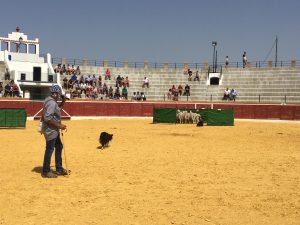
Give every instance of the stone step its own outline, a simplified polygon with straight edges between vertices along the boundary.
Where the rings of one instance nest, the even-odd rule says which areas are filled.
[[[115,89],[116,76],[119,74],[124,77],[128,75],[130,82],[130,88],[128,89],[129,97],[135,91],[144,92],[149,100],[162,100],[166,98],[167,91],[174,85],[177,87],[180,83],[184,89],[185,84],[189,84],[191,88],[191,95],[188,100],[199,101],[221,101],[225,87],[234,88],[238,89],[238,97],[237,101],[241,101],[258,102],[260,96],[261,100],[281,103],[286,98],[294,102],[300,102],[300,69],[283,68],[277,69],[230,69],[222,74],[222,83],[218,86],[206,86],[207,73],[199,70],[200,72],[200,81],[188,81],[188,76],[183,74],[183,70],[174,70],[164,71],[163,69],[155,70],[133,69],[111,68],[112,79],[109,81],[104,80],[104,68],[90,70],[90,72],[86,66],[86,73],[89,74],[93,71],[102,76],[104,82]],[[150,81],[150,88],[142,88],[143,80],[146,75]],[[182,97],[179,99],[184,99],[187,97]]]

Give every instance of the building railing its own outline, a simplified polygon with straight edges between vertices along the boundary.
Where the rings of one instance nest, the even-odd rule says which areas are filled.
[[[195,62],[193,63],[179,62],[180,63],[174,62],[167,62],[163,63],[159,62],[141,62],[121,61],[99,60],[84,59],[66,58],[52,58],[52,64],[56,65],[58,64],[86,66],[107,67],[111,67],[120,68],[124,67],[131,68],[142,68],[163,69],[161,68],[176,69],[208,69],[208,65],[212,65],[212,62],[199,63]],[[248,61],[246,68],[269,68],[296,67],[300,67],[300,60],[291,60],[289,61],[276,61],[278,62],[270,61]],[[243,63],[241,60],[236,62],[229,62],[228,68],[243,68]],[[218,67],[221,66],[225,67],[225,62],[218,62]]]

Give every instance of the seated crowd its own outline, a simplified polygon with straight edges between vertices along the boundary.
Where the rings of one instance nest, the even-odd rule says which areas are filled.
[[[14,80],[12,80],[9,82],[3,87],[3,83],[1,81],[0,84],[0,95],[4,97],[21,97],[20,95],[20,91],[18,86],[14,83]]]
[[[64,64],[57,64],[54,69],[54,72],[57,73],[69,75],[75,74],[79,75],[81,74],[79,66],[78,66],[67,64],[67,66]]]
[[[184,90],[181,84],[179,84],[177,88],[173,84],[172,88],[169,89],[167,95],[168,100],[178,101],[178,97],[181,96],[190,96],[190,87],[187,83],[186,86],[185,85]]]
[[[193,77],[193,71],[189,69],[184,71],[184,75],[188,75],[188,81],[200,81],[200,77],[198,69],[195,74],[195,77]]]
[[[138,92],[133,92],[133,94],[131,100],[136,101],[146,101],[146,97],[144,93],[145,92],[141,92],[137,91]]]
[[[88,76],[80,75],[79,77],[74,73],[70,78],[64,77],[62,86],[66,93],[70,94],[70,98],[106,99],[115,99],[119,100],[124,99],[128,100],[128,95],[129,81],[128,77],[124,78],[119,75],[116,79],[115,91],[112,86],[108,87],[108,85],[104,82],[102,82],[102,77],[100,74],[97,78],[96,75],[86,75]]]
[[[224,90],[224,94],[222,100],[228,100],[235,101],[236,97],[237,97],[237,93],[238,93],[236,89],[232,88],[232,89],[227,88]]]

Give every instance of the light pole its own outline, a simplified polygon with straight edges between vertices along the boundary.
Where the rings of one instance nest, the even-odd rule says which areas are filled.
[[[215,49],[217,45],[217,43],[218,42],[214,41],[212,43],[213,49],[214,47],[213,54],[213,72],[216,72],[216,67],[215,62],[216,64],[215,59]]]

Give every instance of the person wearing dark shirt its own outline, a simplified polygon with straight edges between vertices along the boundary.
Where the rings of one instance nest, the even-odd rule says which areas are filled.
[[[185,87],[185,94],[186,96],[190,96],[190,87],[187,83]]]

